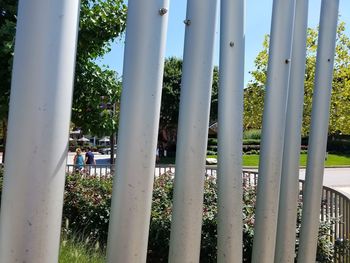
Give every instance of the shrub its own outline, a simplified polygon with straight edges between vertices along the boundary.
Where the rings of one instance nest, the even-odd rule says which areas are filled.
[[[257,155],[261,152],[258,150],[250,150],[246,152],[243,153],[246,155]]]
[[[260,145],[260,139],[243,139],[243,145]]]
[[[76,176],[71,176],[67,179],[66,190],[65,209],[64,217],[72,222],[70,228],[74,231],[78,231],[88,236],[91,241],[99,241],[103,247],[106,243],[110,200],[111,196],[112,183],[111,179],[83,178]],[[156,178],[154,184],[153,198],[150,227],[148,249],[148,258],[147,262],[166,262],[168,258],[173,192],[173,174],[167,173]],[[203,204],[203,218],[201,244],[201,262],[216,262],[216,250],[217,234],[216,230],[217,218],[217,192],[216,179],[213,177],[208,177],[205,181]],[[245,187],[244,190],[243,200],[244,204],[243,209],[243,262],[251,262],[251,258],[254,230],[256,191],[255,187]],[[321,222],[317,258],[319,262],[328,262],[333,256],[333,246],[329,238],[329,234],[332,224],[325,222]],[[300,214],[301,208],[299,208],[299,212],[297,228],[297,232],[299,232],[300,224]],[[69,188],[72,193],[66,193]]]
[[[208,150],[207,153],[207,155],[211,156],[216,155],[217,155],[217,152]]]
[[[217,145],[217,138],[209,138],[208,141],[208,146],[215,145]]]
[[[253,150],[260,151],[260,145],[243,145],[243,152],[246,153],[244,152],[249,152]]]
[[[112,188],[112,179],[108,178],[97,178],[95,177],[83,178],[79,175],[68,175],[66,180],[62,230],[64,236],[80,236],[81,240],[85,240],[85,245],[92,245],[99,244],[102,248],[106,245],[108,229],[108,225]],[[170,234],[173,191],[173,174],[169,173],[165,173],[155,179],[154,186],[149,238],[147,262],[167,262]],[[217,190],[216,179],[213,177],[207,177],[204,188],[203,209],[203,218],[201,244],[201,262],[216,262],[216,252],[217,234],[216,230],[217,218]],[[254,233],[254,229],[256,194],[256,189],[250,186],[244,187],[243,196],[243,262],[251,262],[251,257]],[[336,219],[332,219],[324,222],[320,222],[317,255],[317,261],[325,263],[333,262],[334,254],[334,247],[330,240],[330,234]],[[344,251],[349,251],[350,245],[349,240],[337,240],[335,248]],[[298,234],[300,229],[301,213],[301,204],[299,204],[298,212],[296,254],[298,246]],[[2,182],[2,176],[3,172],[0,168],[0,185]]]
[[[217,152],[217,146],[215,145],[211,145],[207,147],[207,151],[208,150],[212,151]]]
[[[243,134],[243,139],[255,139],[260,140],[261,138],[261,130],[259,129],[252,129],[250,130],[244,131]]]
[[[104,179],[100,179],[95,177],[83,178],[78,174],[67,175],[65,187],[65,195],[63,211],[63,222],[69,221],[69,230],[79,235],[88,237],[93,242],[99,242],[105,245],[107,238],[108,228],[108,224],[110,212],[112,188],[112,179],[108,178]]]

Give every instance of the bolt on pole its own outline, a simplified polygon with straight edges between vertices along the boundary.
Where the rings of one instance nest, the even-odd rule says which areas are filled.
[[[12,78],[7,146],[6,151],[7,155],[2,196],[0,223],[0,262],[12,262],[43,263],[58,262],[66,162],[74,76],[78,22],[79,18],[79,0],[64,0],[46,1],[34,0],[32,1],[19,1],[16,37]]]
[[[183,68],[182,73],[182,85],[180,99],[180,105],[176,161],[175,182],[172,221],[170,243],[169,262],[199,262],[202,218],[203,196],[207,142],[209,121],[211,90],[213,70],[213,50],[214,46],[217,0],[187,0],[187,12]]]
[[[277,227],[278,205],[281,173],[282,165],[282,156],[284,141],[285,124],[289,74],[290,70],[290,62],[292,43],[294,8],[294,0],[274,0],[273,4],[268,67],[266,90],[263,118],[260,162],[259,165],[259,174],[257,196],[255,228],[254,231],[253,255],[252,262],[257,263],[269,263],[274,261],[275,247]]]
[[[289,84],[289,90],[286,122],[284,146],[283,152],[282,171],[281,184],[278,217],[277,236],[275,254],[275,262],[294,262],[295,252],[296,231],[295,231],[297,216],[297,211],[299,192],[299,163],[301,140],[301,132],[303,108],[304,87],[306,56],[307,23],[308,17],[308,0],[304,0],[295,2],[295,12],[291,68]]]
[[[122,92],[116,165],[116,175],[113,190],[107,249],[107,262],[146,262],[148,237],[150,220],[157,140],[159,120],[164,62],[169,2],[168,0],[158,1],[128,0],[128,11]]]
[[[242,214],[242,197],[243,193],[242,184],[242,159],[243,103],[244,75],[244,63],[245,41],[244,25],[245,15],[245,0],[221,0],[220,33],[220,60],[218,124],[218,173],[217,177],[218,183],[218,262],[241,262],[242,258],[242,235],[243,231]]]
[[[310,132],[308,157],[305,181],[304,200],[303,204],[301,228],[298,258],[298,262],[303,263],[314,262],[316,257],[318,230],[324,169],[324,163],[326,152],[328,128],[330,104],[334,63],[339,4],[339,0],[322,0],[317,53],[313,101]]]

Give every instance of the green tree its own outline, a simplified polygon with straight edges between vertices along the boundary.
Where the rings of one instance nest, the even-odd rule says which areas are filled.
[[[120,91],[120,85],[115,72],[105,67],[98,66],[96,60],[105,54],[110,51],[112,42],[124,32],[126,21],[126,13],[127,9],[122,0],[82,0],[81,4],[80,19],[75,76],[72,121],[87,133],[104,134],[111,134],[116,129],[117,117],[111,118],[111,110],[100,106],[107,102],[112,104],[117,102]],[[0,99],[0,118],[5,126],[7,122],[10,88],[12,64],[18,0],[2,0],[0,7],[0,90],[1,94]]]
[[[329,133],[333,134],[337,133],[350,134],[350,119],[348,118],[350,111],[348,106],[350,99],[350,84],[349,80],[350,76],[350,39],[345,33],[345,25],[342,21],[338,26],[337,35],[337,40],[332,88],[332,92],[330,112]],[[263,49],[258,55],[255,61],[255,69],[251,73],[253,79],[249,82],[244,95],[244,125],[245,129],[261,129],[262,123],[263,102],[265,91],[265,87],[267,71],[268,55],[268,36],[266,36],[263,45]],[[312,99],[314,85],[317,45],[317,29],[308,29],[306,63],[304,97],[303,121],[302,132],[306,136],[309,132],[311,119]]]
[[[247,87],[244,91],[244,107],[243,126],[245,130],[254,129],[261,129],[262,122],[263,108],[264,103],[263,99],[265,94],[265,86],[267,73],[268,55],[268,47],[269,39],[268,35],[266,35],[263,42],[263,49],[257,56],[254,62],[255,64],[255,71],[249,72],[252,76],[253,80],[249,82]]]
[[[174,57],[170,57],[165,59],[163,82],[162,99],[161,104],[160,123],[159,127],[162,135],[162,140],[173,142],[175,142],[179,111],[180,95],[181,86],[182,68],[182,59]],[[217,119],[218,79],[218,68],[214,66],[212,87],[211,106],[210,121],[216,121]]]
[[[119,115],[114,112],[118,109],[118,102],[120,94],[121,86],[116,72],[104,67],[102,68],[96,64],[96,60],[110,51],[112,42],[124,31],[126,23],[126,13],[127,9],[122,0],[83,0],[81,4],[80,22],[77,51],[76,74],[74,90],[72,113],[72,122],[86,133],[101,135],[111,135],[116,129]],[[104,106],[109,105],[109,107]]]
[[[163,83],[162,98],[160,120],[160,127],[163,127],[175,125],[176,127],[178,120],[179,109],[180,95],[181,86],[182,68],[182,60],[178,58],[174,57],[170,57],[165,60]],[[217,102],[218,80],[218,68],[214,66],[213,77],[212,89],[211,104],[211,109],[210,120],[214,122],[217,118]]]

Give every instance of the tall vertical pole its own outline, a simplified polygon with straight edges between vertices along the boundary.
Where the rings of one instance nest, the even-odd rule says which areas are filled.
[[[220,33],[220,74],[218,122],[218,262],[241,262],[242,258],[242,234],[243,230],[242,219],[242,153],[243,109],[244,67],[245,35],[244,32],[245,4],[245,0],[221,0]]]
[[[289,90],[287,112],[283,154],[282,169],[282,173],[280,195],[278,215],[277,236],[275,254],[275,262],[294,262],[296,233],[295,229],[297,217],[297,208],[299,192],[299,163],[301,139],[301,133],[303,106],[305,69],[306,55],[307,23],[308,15],[308,0],[297,0],[295,6],[295,12],[291,68],[289,86]]]
[[[215,29],[217,0],[187,0],[187,12],[184,54],[179,120],[176,159],[175,184],[174,192],[173,209],[170,244],[169,262],[199,262],[202,217],[204,177],[209,119],[209,114],[213,68],[213,52]]]
[[[292,41],[294,9],[295,0],[274,0],[273,5],[268,68],[265,102],[263,117],[263,125],[259,171],[256,212],[256,220],[253,250],[253,257],[252,262],[257,263],[263,263],[272,262],[274,258],[277,226],[278,206],[280,183],[282,164],[282,157],[286,115],[286,110]]]
[[[158,131],[161,97],[162,81],[168,17],[169,0],[146,1],[142,0],[128,0],[128,12],[123,79],[117,153],[116,166],[116,176],[113,188],[112,203],[107,250],[107,262],[146,262],[147,248],[155,163],[155,157]]]
[[[317,246],[317,242],[322,189],[324,168],[324,163],[326,150],[328,129],[330,103],[333,73],[337,28],[339,0],[322,0],[319,31],[314,90],[310,132],[308,158],[307,165],[301,228],[300,240],[299,245],[298,262],[302,263],[306,263],[315,261]]]
[[[0,262],[17,262],[38,263],[57,262],[58,258],[65,174],[74,73],[79,9],[79,0],[55,0],[49,1],[33,0],[31,1],[19,1],[17,28],[11,90],[6,163],[1,209],[0,224]]]

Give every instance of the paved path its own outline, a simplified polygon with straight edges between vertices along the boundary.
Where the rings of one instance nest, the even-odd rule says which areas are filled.
[[[350,168],[325,168],[324,175],[323,185],[330,187],[344,193],[350,198]],[[302,179],[305,179],[305,169],[300,169],[299,177]]]

